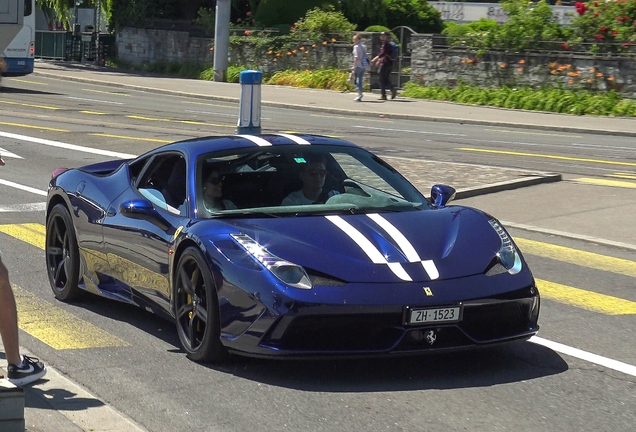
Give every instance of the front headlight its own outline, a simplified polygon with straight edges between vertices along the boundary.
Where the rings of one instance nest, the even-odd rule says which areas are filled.
[[[500,224],[495,219],[490,219],[489,223],[497,233],[501,240],[501,246],[497,254],[497,256],[502,265],[507,269],[510,274],[514,275],[520,272],[522,268],[522,262],[519,253],[516,248],[510,237]]]
[[[230,234],[247,252],[280,280],[285,283],[293,287],[303,289],[312,289],[312,284],[306,272],[303,267],[284,260],[274,255],[247,235],[243,234]]]

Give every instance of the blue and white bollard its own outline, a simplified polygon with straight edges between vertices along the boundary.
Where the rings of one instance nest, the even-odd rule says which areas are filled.
[[[255,70],[245,70],[240,72],[239,81],[241,85],[241,95],[239,105],[239,115],[237,131],[238,134],[261,134],[261,94],[262,72]]]

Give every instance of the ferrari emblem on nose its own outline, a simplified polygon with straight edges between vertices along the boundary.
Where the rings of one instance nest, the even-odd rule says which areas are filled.
[[[429,296],[433,296],[433,294],[432,290],[428,287],[423,287],[423,289],[426,295]]]
[[[435,343],[436,339],[436,335],[435,331],[431,330],[427,332],[425,337],[427,342],[431,345],[432,345]]]

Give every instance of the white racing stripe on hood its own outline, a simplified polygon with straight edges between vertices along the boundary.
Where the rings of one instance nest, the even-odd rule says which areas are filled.
[[[282,133],[275,134],[286,138],[289,139],[295,143],[301,145],[308,145],[312,144],[308,141],[298,136],[290,134]]]
[[[259,146],[272,146],[272,144],[266,140],[257,136],[251,135],[246,135],[238,135],[236,136],[241,137],[251,141]]]
[[[397,277],[405,281],[412,281],[411,277],[406,272],[403,268],[400,263],[389,263],[381,253],[366,237],[355,228],[339,216],[324,216],[331,222],[339,228],[354,241],[371,260],[374,264],[386,264]]]
[[[430,279],[433,280],[439,278],[439,273],[433,261],[431,260],[422,260],[413,246],[403,234],[391,223],[379,214],[368,214],[367,216],[379,225],[396,243],[409,262],[421,262]]]

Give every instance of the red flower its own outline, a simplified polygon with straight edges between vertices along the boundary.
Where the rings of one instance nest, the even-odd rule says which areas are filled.
[[[599,34],[594,37],[596,41],[601,41],[605,39],[605,36],[600,34]]]
[[[599,3],[596,1],[594,1],[593,4],[595,7],[598,7]]]
[[[250,36],[251,35],[251,31],[249,30],[245,30],[244,33],[246,36]]]
[[[561,43],[561,47],[565,50],[570,50],[570,46],[567,43],[563,42],[565,43]]]
[[[594,15],[594,17],[598,17],[600,15],[599,12],[595,12]]]
[[[584,3],[580,2],[576,2],[575,5],[576,10],[579,15],[583,15],[588,9],[588,8]]]
[[[248,16],[248,17],[252,15],[252,13],[253,12],[250,11],[246,12],[246,16]]]
[[[609,30],[605,27],[602,27],[598,30],[601,32],[606,32]]]
[[[614,36],[618,35],[619,32],[617,31],[613,31],[612,34]]]

